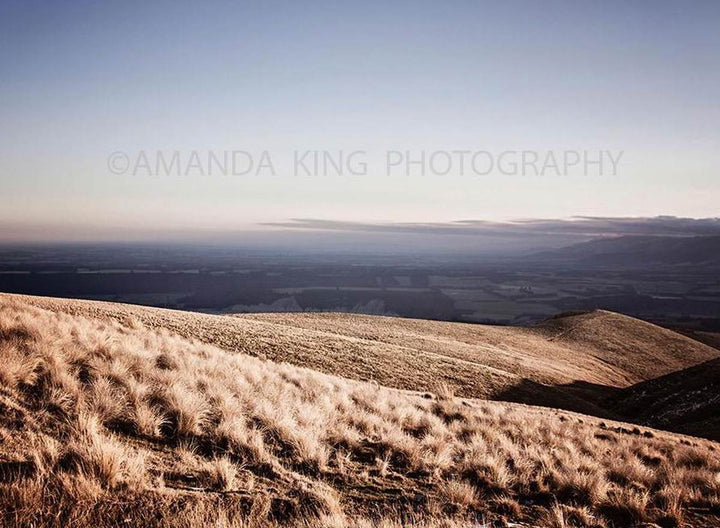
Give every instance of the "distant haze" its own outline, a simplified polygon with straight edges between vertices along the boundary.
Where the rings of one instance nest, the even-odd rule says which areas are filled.
[[[173,247],[189,244],[199,248],[260,251],[281,254],[288,252],[297,254],[316,253],[421,256],[511,256],[536,252],[602,238],[627,236],[688,238],[702,236],[720,238],[720,218],[693,219],[663,216],[650,218],[634,217],[621,218],[579,217],[568,219],[532,219],[498,222],[483,220],[467,220],[451,222],[399,223],[367,223],[305,218],[256,224],[252,229],[201,230],[163,229],[150,226],[145,229],[108,229],[80,226],[75,229],[36,226],[32,229],[9,226],[0,227],[0,246],[15,246],[29,243],[62,247],[55,243],[134,243]]]

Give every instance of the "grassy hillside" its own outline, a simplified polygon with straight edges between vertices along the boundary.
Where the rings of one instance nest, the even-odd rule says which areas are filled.
[[[432,394],[395,390],[225,350],[163,329],[150,327],[118,305],[115,315],[110,304],[92,317],[38,308],[19,298],[3,297],[0,306],[0,511],[4,526],[254,526],[287,524],[293,526],[387,526],[522,522],[534,526],[628,526],[648,521],[671,527],[687,520],[693,526],[716,526],[720,519],[720,452],[714,443],[562,411],[455,397],[449,387],[440,384]],[[277,327],[275,339],[287,339]]]
[[[77,315],[109,318],[121,321],[133,316],[149,328],[168,329],[184,337],[197,339],[224,349],[296,365],[357,380],[374,381],[384,386],[415,391],[435,391],[440,384],[447,384],[461,397],[495,399],[555,407],[601,416],[613,417],[611,412],[597,405],[598,400],[612,393],[612,388],[621,388],[695,365],[720,356],[720,351],[678,334],[629,317],[602,311],[552,320],[541,326],[528,328],[466,324],[361,315],[308,313],[296,314],[258,314],[238,316],[218,316],[98,302],[1,295],[7,300],[16,299],[41,307]]]
[[[635,420],[658,427],[688,434],[720,440],[720,360],[712,360],[697,366],[669,374],[662,377],[638,384],[620,392],[612,401],[617,412],[629,416],[633,416]]]

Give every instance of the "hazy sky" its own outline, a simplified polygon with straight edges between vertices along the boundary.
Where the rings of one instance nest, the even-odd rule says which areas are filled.
[[[720,2],[256,2],[66,2],[0,1],[0,234],[95,233],[107,228],[146,229],[236,229],[300,217],[363,222],[441,222],[470,219],[563,218],[575,215],[716,217],[720,196]],[[623,152],[616,173],[476,174],[386,174],[386,152],[486,151],[496,156],[505,151],[566,152]],[[155,166],[154,153],[178,151],[183,173],[194,150],[201,156],[235,150],[250,152],[256,164],[263,150],[270,154],[275,174],[224,175],[127,173],[112,174],[107,157],[119,150],[134,164],[142,150]],[[366,174],[323,175],[293,174],[293,152],[310,149],[348,152],[365,150]]]

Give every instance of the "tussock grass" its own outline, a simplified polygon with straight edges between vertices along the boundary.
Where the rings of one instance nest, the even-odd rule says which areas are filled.
[[[435,396],[399,391],[223,350],[131,319],[123,322],[77,316],[40,309],[18,302],[2,302],[0,306],[0,518],[5,526],[114,526],[118,518],[128,525],[157,526],[388,526],[479,526],[504,519],[539,526],[628,526],[649,521],[668,526],[704,516],[712,521],[720,506],[720,453],[713,443],[656,431],[646,436],[618,424],[564,411],[457,398],[449,387],[438,383]]]
[[[612,418],[616,404],[608,400],[600,407],[597,402],[609,395],[601,387],[624,387],[706,362],[720,356],[717,350],[674,332],[623,315],[599,311],[557,318],[536,327],[509,327],[345,314],[317,313],[287,314],[246,314],[239,316],[218,316],[111,303],[0,294],[2,298],[71,314],[118,321],[132,329],[168,329],[179,335],[225,349],[279,362],[285,362],[341,377],[376,382],[383,386],[442,395],[447,391],[459,397],[504,400],[558,408]],[[158,365],[173,369],[173,354],[158,357]],[[628,411],[628,421],[634,421],[637,409]]]

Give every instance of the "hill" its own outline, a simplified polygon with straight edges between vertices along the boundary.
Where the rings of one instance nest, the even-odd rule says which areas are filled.
[[[628,235],[593,240],[550,251],[545,251],[532,256],[535,260],[551,262],[571,262],[595,267],[606,266],[633,268],[660,265],[670,266],[681,265],[720,265],[720,236],[713,235],[701,236],[646,236]]]
[[[197,339],[232,352],[238,352],[313,369],[322,372],[399,389],[434,392],[441,385],[448,385],[460,397],[497,399],[566,409],[600,416],[613,417],[612,411],[599,406],[598,402],[620,388],[686,368],[720,356],[720,351],[681,335],[629,317],[602,311],[556,318],[536,327],[494,326],[348,314],[309,313],[293,314],[256,314],[237,316],[219,316],[107,303],[0,294],[0,298],[17,300],[40,307],[76,315],[107,318],[119,321],[135,318],[149,328],[167,329],[187,338]]]
[[[720,407],[720,360],[712,360],[703,364],[635,385],[618,393],[612,400],[616,412],[626,416],[632,416],[634,421],[688,434],[720,440],[720,415],[717,411]]]
[[[27,299],[3,296],[0,300],[0,511],[3,526],[294,526],[323,527],[464,526],[515,523],[543,527],[623,527],[651,521],[667,527],[686,522],[702,528],[720,523],[720,450],[711,442],[563,411],[457,397],[444,385],[430,395],[388,388],[223,349],[157,326],[167,313],[140,310],[156,327],[146,326],[129,307],[104,305],[92,315],[69,314],[74,309],[87,313],[91,304],[64,301],[65,310],[33,306]],[[288,341],[279,325],[267,337]],[[219,317],[253,328],[249,320]],[[556,343],[566,336],[553,333]]]

